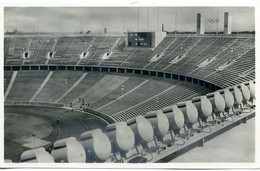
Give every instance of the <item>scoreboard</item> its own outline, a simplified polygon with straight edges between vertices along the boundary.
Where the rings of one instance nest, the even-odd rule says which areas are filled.
[[[166,35],[166,33],[164,32],[129,32],[125,33],[125,47],[137,47],[150,48],[154,48],[163,40]]]

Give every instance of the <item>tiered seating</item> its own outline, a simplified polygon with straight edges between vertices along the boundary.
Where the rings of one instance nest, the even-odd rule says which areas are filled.
[[[68,104],[73,101],[78,101],[78,98],[85,92],[90,88],[96,84],[99,80],[103,78],[105,74],[99,73],[89,72],[86,76],[74,89],[63,98],[59,101],[59,103],[63,103]]]
[[[176,86],[168,91],[167,91],[152,99],[147,101],[145,101],[136,106],[131,108],[131,107],[126,110],[121,111],[113,115],[112,114],[113,120],[114,119],[119,122],[122,121],[127,121],[127,120],[139,115],[143,115],[150,111],[158,110],[162,108],[179,102],[182,101],[188,100],[196,96],[206,94],[210,92],[210,90],[204,88],[199,86],[195,86],[189,83],[178,83],[180,84],[176,84]]]
[[[37,53],[40,48],[40,43],[42,39],[41,37],[34,37],[36,38],[31,38],[31,41],[29,49],[30,53],[30,58],[26,60],[25,60],[24,64],[33,64],[33,62],[35,62],[37,58]]]
[[[35,72],[25,71],[21,71],[23,72],[18,72],[16,78],[9,94],[6,99],[6,102],[15,102],[28,101],[32,98],[34,94],[40,86],[48,74],[49,71],[39,71]]]
[[[167,70],[171,70],[173,66],[180,66],[187,63],[188,64],[191,62],[188,62],[192,60],[194,61],[192,62],[191,63],[193,63],[194,63],[196,59],[193,59],[197,56],[195,55],[198,55],[204,50],[212,43],[217,39],[214,37],[204,37],[206,38],[201,38],[201,39],[186,55],[186,56],[179,61],[178,64],[172,64],[172,66],[168,68],[167,69]],[[200,60],[200,58],[197,59]]]
[[[113,75],[107,74],[94,85],[91,87],[86,91],[81,93],[82,94],[78,97],[82,99],[84,98],[84,102],[92,106],[93,103],[95,103],[117,88],[118,87],[122,85],[129,77],[117,75]],[[76,100],[71,103],[73,103],[73,107],[78,108],[83,104],[80,101],[79,103],[77,99]]]
[[[228,62],[235,62],[235,59],[245,53],[250,50],[253,44],[249,42],[248,43],[246,39],[239,39],[241,40],[237,40],[236,43],[232,44],[232,46],[228,47],[225,49],[223,49],[214,61],[206,66],[193,71],[194,72],[188,73],[192,76],[196,76],[200,78],[205,78],[212,73],[219,67],[225,63]]]
[[[160,57],[156,60],[160,60],[162,56],[164,56],[165,53],[170,46],[171,48],[171,46],[176,40],[176,38],[169,37],[165,37],[160,43],[153,51],[152,55],[149,56],[148,59],[144,59],[147,60],[149,60],[149,63],[144,66],[143,68],[145,68],[149,66],[150,67],[154,66],[157,62],[153,61],[155,62],[151,62],[151,59],[155,56]]]
[[[97,49],[93,49],[95,50],[92,54],[88,59],[88,60],[87,64],[92,65],[99,65],[104,61],[106,61],[101,57],[106,53],[111,52],[111,50],[115,45],[115,44],[117,41],[119,37],[112,37],[108,36],[106,37],[105,37],[103,41]]]
[[[91,64],[95,65],[96,63],[96,66],[99,62],[99,58],[100,52],[98,51],[103,51],[100,49],[104,48],[103,44],[107,37],[105,37],[101,36],[103,37],[95,37],[95,40],[93,41],[89,50],[89,53],[87,58],[81,61],[80,61],[79,65],[90,64],[91,66]],[[90,62],[91,61],[93,62]]]
[[[219,85],[223,87],[227,87],[233,85],[238,84],[242,82],[255,79],[255,50],[254,48],[250,50],[242,56],[237,59],[235,63],[229,67],[225,68],[223,71],[214,73],[209,77],[206,79],[211,81],[214,83]]]
[[[85,100],[85,104],[90,104],[88,107],[108,115],[112,116],[119,121],[124,121],[139,114],[143,114],[150,110],[158,109],[181,100],[193,97],[198,94],[202,94],[209,91],[201,87],[192,85],[188,83],[170,80],[152,79],[148,79],[145,77],[131,77],[129,78],[124,76],[108,75],[104,73],[90,72],[87,76],[66,95],[56,103],[64,103],[68,105],[72,102],[74,107],[78,108],[81,104],[80,98]],[[5,102],[11,102],[30,101],[37,91],[41,86],[49,73],[49,71],[19,71],[12,88]],[[55,71],[33,100],[39,102],[54,102],[64,94],[69,88],[73,86],[82,75],[84,73],[80,71],[76,72],[74,71]],[[6,84],[8,84],[12,76],[12,72],[5,72]],[[122,90],[122,84],[124,89]]]
[[[36,59],[42,59],[46,60],[47,54],[49,52],[54,51],[55,48],[57,43],[58,38],[51,38],[45,37],[47,38],[43,38],[39,43],[42,45],[40,45],[40,49],[37,55],[38,58]]]
[[[120,66],[127,67],[137,68],[141,68],[145,66],[145,65],[149,63],[149,57],[151,57],[154,52],[150,49],[139,49],[137,50],[131,50],[132,52],[126,59],[126,60],[122,62]]]
[[[65,57],[66,54],[72,45],[75,39],[75,37],[61,37],[57,39],[56,38],[57,43],[53,50],[55,51],[54,58],[49,60],[48,64],[67,64],[70,59],[69,57]]]
[[[4,58],[5,62],[10,58],[12,58],[14,54],[15,44],[15,39],[17,38],[11,37],[7,37],[9,38],[4,38]]]
[[[30,59],[25,61],[24,65],[25,64],[45,64],[47,59],[47,53],[53,50],[54,49],[52,49],[55,43],[55,39],[54,38],[44,37],[32,37],[32,41],[31,44],[29,51],[30,51]]]
[[[35,97],[34,101],[47,102],[54,102],[68,90],[75,82],[79,79],[83,72],[65,71],[67,72],[61,71],[55,71],[50,78],[39,94]]]
[[[4,93],[5,93],[11,80],[13,73],[14,72],[10,71],[8,72],[4,72]]]
[[[123,63],[127,58],[127,57],[131,55],[132,52],[133,54],[133,51],[126,50],[122,52],[113,52],[113,53],[110,57],[109,59],[104,60],[101,64],[101,66],[121,66]]]
[[[75,39],[75,37],[62,37],[57,40],[57,44],[54,50],[56,52],[55,54],[55,58],[60,58],[65,57],[65,53],[66,54],[73,43]]]
[[[118,66],[133,52],[131,51],[124,50],[123,51],[124,47],[125,40],[122,38],[121,37],[117,44],[112,50],[113,53],[110,55],[109,59],[106,59],[99,65],[104,66]]]
[[[221,73],[226,71],[219,71],[218,68],[231,62],[227,69],[237,64],[236,59],[248,52],[255,44],[254,36],[243,37],[225,36],[189,36],[179,36],[167,35],[165,38],[154,50],[150,49],[133,49],[124,48],[124,38],[119,36],[108,36],[91,36],[53,37],[47,37],[35,36],[27,37],[19,36],[15,37],[9,36],[4,39],[5,47],[4,46],[5,63],[10,65],[35,64],[56,64],[79,65],[89,65],[112,66],[157,70],[171,72],[189,76],[216,83],[220,86],[223,85],[222,81],[215,80],[210,76],[217,75],[214,73]],[[241,79],[254,78],[254,68],[252,67],[245,71],[236,70],[238,73],[234,75],[228,73],[224,76],[231,80],[237,77],[236,75],[242,74]],[[89,52],[87,59],[79,59],[79,55],[88,48]],[[22,59],[22,53],[28,48],[30,52],[30,59]],[[46,60],[47,52],[50,51],[56,51],[53,59]],[[148,61],[156,54],[163,54],[161,58],[155,62]],[[103,54],[111,51],[113,52],[109,59],[101,59]],[[176,64],[170,63],[172,60],[179,58],[180,60]],[[207,63],[202,66],[203,63]],[[208,60],[209,62],[204,62]]]
[[[76,58],[77,60],[82,52],[83,52],[90,46],[91,42],[94,38],[92,37],[75,37],[71,46],[68,50],[64,56],[64,57],[69,58],[70,58],[71,61],[71,58]]]
[[[23,60],[22,58],[23,56],[23,52],[26,51],[27,47],[28,47],[29,39],[25,37],[19,37],[13,38],[7,37],[9,38],[5,38],[5,43],[8,45],[5,48],[5,52],[4,54],[8,56],[5,56],[5,62],[6,64],[21,65]]]
[[[103,108],[99,110],[98,111],[105,114],[112,115],[116,113],[129,107],[139,103],[155,95],[160,93],[170,87],[173,86],[172,82],[167,82],[161,81],[151,80],[147,82],[134,91],[128,94],[119,100],[115,102],[110,105]]]
[[[156,53],[161,53],[167,50],[168,48],[166,47],[171,45],[171,43],[177,38],[172,37],[168,37],[166,36],[163,40],[154,50]]]
[[[157,53],[162,52],[164,54],[163,58],[159,59],[157,62],[154,62],[150,63],[146,66],[143,67],[146,69],[153,69],[158,65],[164,60],[164,58],[167,58],[167,55],[176,48],[179,44],[185,40],[185,38],[180,38],[168,37],[166,36],[162,42],[156,47],[155,52]],[[161,50],[163,51],[160,51]]]
[[[226,46],[232,39],[224,38],[216,38],[214,39],[207,39],[206,41],[208,42],[208,46],[201,51],[201,52],[194,56],[193,57],[189,62],[181,64],[181,63],[176,64],[172,64],[168,69],[167,67],[167,71],[175,72],[181,74],[187,74],[197,68],[198,68],[198,64],[209,58],[216,56],[222,48]],[[207,45],[205,41],[204,44],[206,44]]]
[[[90,106],[93,109],[98,109],[103,107],[109,103],[110,103],[116,100],[121,96],[127,93],[128,93],[138,86],[143,83],[146,79],[142,77],[131,77],[123,83],[123,89],[122,91],[122,86],[117,87],[117,88],[104,97],[98,101],[94,103]]]
[[[28,48],[29,38],[23,37],[17,37],[16,39],[14,53],[13,58],[17,59],[21,59],[23,57],[22,55],[24,51]]]
[[[108,36],[104,37],[102,36],[100,37],[95,37],[94,41],[91,44],[91,46],[89,50],[89,53],[86,59],[81,60],[79,63],[79,65],[86,65],[84,64],[92,65],[96,65],[100,64],[103,60],[102,59],[102,55],[105,53],[110,51],[110,50],[114,45],[119,37],[114,37]]]
[[[160,60],[154,64],[152,65],[145,67],[149,69],[162,70],[170,64],[170,63],[174,58],[182,56],[192,45],[198,41],[198,38],[190,37],[182,37],[180,38],[179,38],[175,41],[171,45],[164,53],[165,53],[165,56]]]

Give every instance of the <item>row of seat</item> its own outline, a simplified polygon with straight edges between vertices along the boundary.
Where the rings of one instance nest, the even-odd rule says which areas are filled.
[[[150,49],[127,49],[123,50],[121,46],[124,42],[122,37],[90,37],[68,37],[52,38],[40,37],[28,38],[20,37],[15,38],[11,37],[5,38],[5,64],[14,64],[18,65],[38,63],[43,64],[60,64],[83,65],[119,66],[123,67],[142,68],[157,70],[163,70],[191,76],[201,78],[207,77],[207,73],[211,74],[215,72],[214,69],[225,62],[231,61],[238,62],[234,59],[253,48],[254,48],[254,38],[212,37],[166,37],[154,50]],[[89,52],[87,59],[79,60],[79,54],[88,48]],[[101,56],[106,53],[111,51],[111,47],[116,53],[111,55],[109,59],[101,59]],[[215,57],[213,62],[203,68],[198,67],[200,64]],[[30,52],[30,59],[21,59],[23,53],[27,48]],[[53,60],[52,58],[47,61],[46,57],[48,51],[55,51]],[[150,62],[151,57],[159,53],[161,56],[159,60],[155,62]],[[178,58],[181,59],[176,63],[170,64],[171,60]]]

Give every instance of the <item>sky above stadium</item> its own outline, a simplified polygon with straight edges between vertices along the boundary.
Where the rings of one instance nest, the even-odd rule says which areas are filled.
[[[139,12],[139,31],[145,31],[147,30],[152,31],[161,29],[161,24],[164,24],[165,30],[170,31],[176,30],[181,31],[196,31],[196,17],[197,13],[201,13],[205,14],[205,31],[216,31],[216,24],[212,24],[208,22],[208,19],[216,19],[218,14],[219,21],[218,26],[218,31],[223,31],[224,25],[224,12],[230,12],[232,16],[232,31],[255,31],[255,22],[254,7],[148,7],[135,7],[4,7],[4,31],[12,31],[17,28],[18,31],[27,32],[75,32],[81,30],[81,25],[84,32],[88,30],[92,32],[100,32],[102,28],[107,28],[108,32],[122,32],[128,30],[137,31],[138,27],[138,10]]]

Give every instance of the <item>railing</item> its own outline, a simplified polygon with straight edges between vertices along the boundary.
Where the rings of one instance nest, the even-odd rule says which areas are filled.
[[[82,111],[87,112],[93,114],[102,118],[108,122],[110,124],[111,124],[115,122],[112,118],[102,113],[96,111],[89,108],[84,108],[84,110]]]

